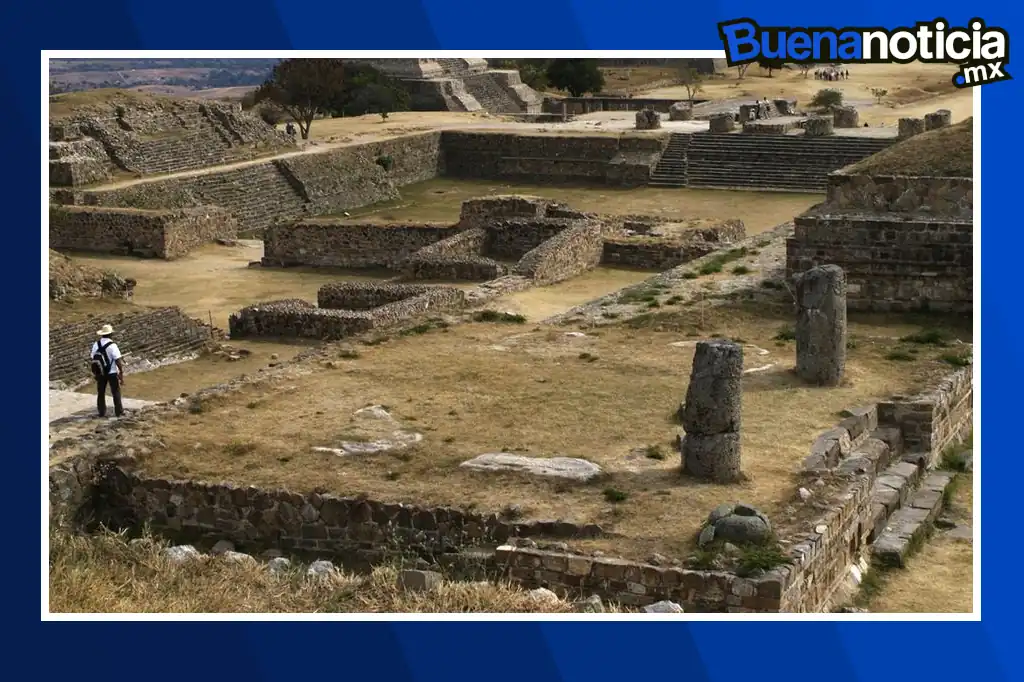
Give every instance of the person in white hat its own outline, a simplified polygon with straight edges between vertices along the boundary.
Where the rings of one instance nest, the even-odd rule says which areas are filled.
[[[106,416],[106,389],[108,385],[113,398],[115,415],[119,417],[123,415],[121,388],[123,387],[125,374],[121,351],[111,337],[114,331],[111,325],[107,324],[97,331],[98,340],[92,344],[90,354],[91,368],[97,383],[97,407],[98,413],[101,418]]]

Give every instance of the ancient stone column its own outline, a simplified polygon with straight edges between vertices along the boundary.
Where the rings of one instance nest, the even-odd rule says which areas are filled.
[[[681,442],[682,470],[686,474],[720,483],[734,483],[741,479],[740,459],[741,387],[743,364],[743,348],[732,341],[716,339],[697,343],[690,379],[685,401],[680,411],[685,434]]]
[[[826,116],[814,116],[807,119],[804,126],[805,134],[808,137],[827,136],[833,134],[833,118]]]
[[[925,126],[925,130],[932,130],[946,127],[951,125],[951,110],[940,109],[932,113],[926,114],[924,118]]]
[[[685,121],[692,120],[693,116],[692,108],[689,102],[676,102],[669,107],[669,121]]]
[[[709,118],[709,131],[713,133],[727,133],[733,131],[735,127],[735,123],[734,116],[729,113],[720,113],[718,114],[712,114]]]
[[[847,284],[845,272],[837,265],[825,265],[812,268],[796,277],[796,292],[798,308],[796,330],[796,371],[799,377],[810,383],[821,386],[839,386],[845,369],[847,334]]]
[[[641,130],[649,130],[661,128],[661,120],[659,114],[652,109],[645,109],[637,112],[636,117],[636,129]]]
[[[920,118],[900,118],[898,122],[898,138],[905,139],[924,132],[925,130],[925,121]]]
[[[855,128],[859,127],[859,115],[857,109],[851,106],[843,106],[834,110],[834,128]]]

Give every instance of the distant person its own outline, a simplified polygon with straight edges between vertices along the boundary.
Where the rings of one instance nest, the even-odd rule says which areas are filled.
[[[290,136],[294,137],[295,135],[295,128],[292,122],[288,122],[286,125],[286,133]]]
[[[121,351],[111,337],[115,330],[108,324],[97,331],[98,340],[92,344],[90,355],[92,372],[97,383],[97,405],[98,415],[102,418],[106,416],[106,402],[105,397],[108,385],[113,398],[115,417],[122,417],[124,412],[122,402],[121,389],[124,384],[125,373]]]

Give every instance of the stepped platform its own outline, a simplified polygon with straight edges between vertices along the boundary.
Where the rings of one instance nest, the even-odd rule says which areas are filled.
[[[115,329],[115,339],[123,353],[126,367],[131,373],[191,359],[197,356],[213,338],[213,328],[190,318],[176,308],[161,308],[117,315],[107,320]],[[96,338],[95,332],[100,323],[90,320],[82,322],[51,327],[49,331],[49,380],[51,389],[62,390],[72,389],[91,380],[88,356],[89,347]]]
[[[829,174],[881,151],[895,142],[895,137],[883,137],[876,135],[836,135],[810,138],[795,130],[789,134],[772,135],[735,133],[719,134],[705,133],[673,134],[665,152],[652,171],[650,184],[664,186],[772,190],[825,193]],[[781,121],[787,126],[791,117],[778,117],[764,122]]]

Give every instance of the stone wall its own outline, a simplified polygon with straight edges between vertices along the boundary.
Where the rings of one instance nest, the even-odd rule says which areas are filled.
[[[945,448],[958,441],[973,427],[973,366],[968,366],[949,376],[935,389],[910,398],[898,398],[878,404],[879,423],[899,428],[902,439],[907,449],[916,452],[929,453],[928,464],[934,465]]]
[[[528,182],[551,182],[611,184],[619,186],[633,186],[646,184],[652,166],[656,164],[668,141],[668,135],[556,135],[445,131],[442,136],[444,174],[453,177],[511,179]]]
[[[217,207],[167,210],[150,210],[64,206],[51,206],[49,213],[49,244],[51,248],[172,259],[186,255],[197,246],[220,239],[233,238],[237,233],[237,223],[229,213]]]
[[[459,232],[460,226],[439,224],[411,225],[351,224],[339,220],[318,219],[298,222],[291,225],[273,225],[265,232],[263,264],[267,266],[305,266],[355,268],[399,267],[402,262],[418,250]]]
[[[508,274],[509,269],[506,265],[482,255],[488,234],[484,228],[470,228],[421,249],[404,261],[402,265],[402,273],[405,278],[416,280],[481,281],[491,280]]]
[[[847,304],[850,310],[878,311],[930,311],[964,313],[973,310],[973,226],[970,221],[917,218],[912,215],[884,214],[880,215],[843,213],[835,214],[807,213],[796,218],[794,235],[787,243],[787,271],[790,276],[818,265],[833,264],[844,268],[848,282]]]
[[[127,97],[99,104],[94,111],[54,120],[50,125],[50,140],[53,145],[84,139],[96,143],[103,151],[103,161],[106,166],[136,173],[149,174],[183,171],[248,159],[276,151],[284,151],[295,146],[291,139],[253,115],[213,103],[182,99]],[[69,178],[76,185],[73,172]]]
[[[293,299],[260,303],[243,309],[229,318],[231,337],[308,338],[322,340],[336,340],[358,335],[374,330],[391,329],[428,315],[434,315],[460,308],[465,304],[465,294],[460,290],[448,287],[431,287],[389,284],[340,283],[322,286],[318,294],[319,308],[305,301]]]
[[[123,354],[126,367],[129,372],[143,371],[149,368],[195,357],[214,336],[214,330],[201,322],[188,317],[176,308],[163,308],[136,313],[123,313],[105,318],[101,321],[92,320],[73,324],[51,326],[49,332],[49,380],[51,388],[73,388],[91,380],[92,375],[89,366],[89,350],[96,337],[96,330],[103,324],[111,324],[115,329],[114,339]]]
[[[602,265],[664,271],[702,257],[714,251],[722,249],[724,245],[744,239],[746,235],[744,223],[738,220],[728,220],[717,226],[691,229],[673,236],[650,236],[643,233],[631,236],[611,236],[605,238],[601,260]],[[652,226],[645,225],[644,233]]]
[[[640,111],[648,108],[661,113],[668,113],[671,106],[681,100],[677,99],[638,98],[630,97],[607,97],[594,96],[586,97],[544,98],[543,110],[548,113],[561,113],[563,105],[569,115],[580,115],[605,111]],[[708,100],[699,99],[694,100],[693,104],[699,104]]]
[[[488,226],[483,255],[499,260],[510,261],[518,261],[528,253],[570,226],[575,222],[568,219],[524,219],[495,220]]]
[[[816,265],[833,264],[845,269],[849,283],[848,304],[850,310],[971,312],[973,305],[973,182],[968,178],[876,177],[837,173],[829,177],[828,200],[796,218],[794,235],[787,243],[787,273],[793,275]]]
[[[919,213],[971,220],[973,216],[973,182],[972,178],[877,176],[844,173],[840,171],[829,176],[826,205],[834,209],[847,209],[880,212]]]
[[[973,417],[973,369],[969,366],[948,376],[934,389],[908,401],[885,402],[849,411],[851,415],[815,440],[803,468],[808,481],[836,474],[843,483],[822,516],[811,523],[812,532],[804,534],[792,548],[796,561],[791,577],[782,596],[782,610],[807,612],[833,606],[835,596],[848,581],[852,570],[862,570],[867,549],[887,528],[887,520],[908,498],[912,489],[930,467],[934,466],[944,446],[961,439],[970,431]]]
[[[596,223],[582,223],[564,229],[524,255],[515,268],[517,274],[530,278],[538,284],[548,284],[565,280],[578,275],[600,264],[604,240],[604,236],[601,225]]]
[[[155,178],[113,189],[69,190],[55,193],[55,200],[64,204],[161,209],[202,206],[219,206],[231,212],[238,219],[240,230],[258,233],[271,225],[314,215],[338,212],[395,198],[399,187],[437,177],[441,170],[440,133],[428,133],[363,144],[351,145],[228,169],[181,177]],[[376,160],[390,158],[391,167],[388,171]]]

